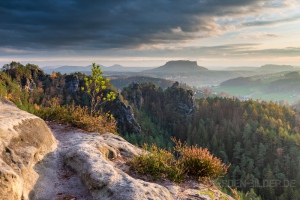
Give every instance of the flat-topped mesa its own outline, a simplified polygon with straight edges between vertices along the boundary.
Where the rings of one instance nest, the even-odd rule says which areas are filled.
[[[200,72],[207,71],[208,69],[204,67],[198,65],[196,61],[182,60],[178,60],[176,61],[170,61],[166,63],[166,64],[162,66],[148,71],[157,72],[170,72],[168,73],[177,72]]]

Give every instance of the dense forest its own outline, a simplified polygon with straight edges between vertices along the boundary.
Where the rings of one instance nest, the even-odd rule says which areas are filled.
[[[196,145],[207,148],[224,162],[231,165],[227,174],[221,182],[223,186],[227,184],[245,192],[250,191],[259,195],[263,199],[299,199],[300,166],[300,126],[300,116],[294,111],[287,107],[271,102],[260,102],[252,100],[246,101],[241,101],[237,99],[219,98],[219,97],[194,100],[192,91],[182,89],[178,86],[174,86],[163,91],[152,84],[135,84],[124,88],[122,94],[135,109],[135,115],[142,127],[143,135],[137,135],[129,134],[125,137],[133,143],[142,144],[143,142],[154,143],[161,147],[172,147],[169,137],[174,136],[182,141],[186,141],[190,145]]]
[[[194,91],[187,87],[176,82],[165,90],[151,83],[133,83],[123,89],[116,101],[123,101],[132,107],[125,107],[134,111],[134,117],[142,129],[135,133],[120,128],[118,133],[134,144],[141,145],[145,143],[154,144],[161,148],[167,148],[175,146],[170,138],[174,137],[182,141],[186,141],[188,145],[197,145],[206,148],[225,163],[231,165],[226,176],[216,184],[225,188],[229,186],[250,194],[252,199],[300,199],[300,117],[294,109],[271,102],[261,102],[252,100],[246,101],[241,101],[237,99],[216,97],[196,99]],[[71,105],[90,106],[88,95],[81,88],[85,86],[87,75],[79,73],[68,75],[54,72],[50,75],[46,74],[35,65],[29,64],[24,66],[19,63],[13,62],[1,68],[0,77],[0,96],[12,100],[19,106],[28,109],[51,106],[55,103],[62,105]],[[116,89],[109,85],[103,92],[108,93]]]

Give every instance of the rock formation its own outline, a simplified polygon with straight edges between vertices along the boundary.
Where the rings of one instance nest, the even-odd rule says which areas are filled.
[[[79,85],[79,80],[77,75],[66,75],[65,80],[65,85],[66,89],[72,93],[76,93],[77,90]]]
[[[176,110],[179,112],[189,115],[193,113],[195,105],[195,98],[192,90],[186,90],[180,87],[180,83],[176,82],[172,85],[172,87],[167,89],[166,94],[168,99],[173,102],[174,105]]]
[[[69,143],[68,148],[62,149],[61,154],[67,165],[71,167],[81,178],[95,200],[118,200],[147,199],[159,200],[162,199],[168,200],[169,199],[173,199],[169,191],[164,187],[157,184],[146,182],[139,179],[135,179],[130,176],[121,170],[115,167],[111,160],[115,159],[121,156],[126,157],[138,154],[141,150],[130,144],[120,137],[109,133],[99,136],[99,134],[93,134],[87,135],[75,133]]]
[[[147,71],[147,72],[151,72],[170,73],[179,73],[186,72],[193,73],[197,73],[205,71],[208,71],[208,69],[204,67],[198,65],[196,61],[182,60],[178,60],[176,61],[170,61],[168,62],[164,65],[154,69],[148,70]]]
[[[4,100],[0,100],[0,199],[15,200],[28,199],[28,195],[34,186],[37,179],[38,179],[38,175],[33,168],[38,161],[42,160],[45,155],[55,149],[56,145],[56,141],[47,125],[39,118],[26,112],[20,110],[11,103]]]
[[[118,122],[118,129],[123,133],[129,133],[140,134],[141,132],[141,128],[140,126],[134,117],[133,111],[132,110],[130,106],[126,106],[126,104],[119,99],[119,96],[117,96],[117,98],[113,101],[107,104],[104,109],[105,109],[106,112],[110,112]]]

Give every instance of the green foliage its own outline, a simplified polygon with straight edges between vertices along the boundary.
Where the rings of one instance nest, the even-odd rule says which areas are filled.
[[[92,70],[92,76],[90,77],[85,77],[84,80],[84,86],[81,87],[81,90],[86,92],[88,95],[90,99],[90,107],[91,115],[96,111],[101,102],[110,101],[116,99],[116,96],[114,92],[109,92],[104,95],[104,90],[107,89],[107,85],[109,85],[110,80],[106,79],[102,76],[103,72],[100,67],[100,65],[95,65],[97,64],[93,63]]]
[[[239,191],[236,189],[234,189],[230,187],[228,187],[230,190],[230,192],[226,191],[222,191],[229,194],[237,200],[261,200],[261,197],[256,194],[253,188],[249,189],[251,190],[245,194],[243,192]]]
[[[7,96],[7,92],[5,84],[1,82],[0,85],[0,98],[3,98]]]
[[[144,76],[132,76],[128,77],[117,77],[112,80],[111,79],[111,83],[115,86],[120,89],[122,89],[127,86],[131,84],[133,82],[138,83],[151,82],[155,84],[155,85],[164,89],[171,86],[174,82],[174,81],[163,79],[150,77]]]
[[[152,145],[149,149],[147,145],[144,145],[144,151],[149,150],[149,152],[145,152],[141,155],[139,156],[135,156],[132,160],[127,162],[132,168],[134,171],[145,175],[149,175],[150,178],[155,179],[168,179],[177,182],[179,182],[185,178],[185,175],[184,171],[177,161],[174,158],[174,156],[170,151],[163,149],[158,148],[156,145]]]
[[[229,166],[227,166],[221,162],[222,161],[215,157],[206,149],[198,148],[195,146],[190,147],[185,143],[183,144],[179,141],[173,140],[176,144],[174,149],[179,158],[176,159],[173,154],[170,150],[162,149],[158,148],[156,145],[152,145],[149,151],[151,152],[146,152],[140,156],[136,156],[130,161],[128,163],[133,169],[136,172],[147,175],[154,179],[168,179],[177,182],[179,182],[186,179],[187,175],[194,177],[200,180],[214,179],[219,178],[225,175]],[[145,145],[143,150],[147,150],[147,145]]]
[[[226,166],[226,165],[222,163],[222,161],[209,152],[207,148],[205,148],[194,146],[187,146],[186,142],[184,144],[179,141],[178,140],[177,142],[175,138],[171,139],[174,141],[176,145],[174,149],[175,151],[179,153],[180,157],[178,161],[179,161],[180,165],[182,165],[184,169],[186,169],[189,175],[198,177],[202,179],[215,179],[223,177],[227,172],[227,168],[228,169],[230,165]]]

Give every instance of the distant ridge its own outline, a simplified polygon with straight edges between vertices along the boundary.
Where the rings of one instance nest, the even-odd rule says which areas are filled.
[[[259,67],[244,66],[240,66],[242,67],[228,67],[224,70],[229,71],[254,71],[259,69]]]
[[[87,67],[81,66],[60,66],[62,67],[53,68],[47,67],[49,68],[42,68],[45,72],[49,74],[53,72],[53,71],[63,73],[71,73],[85,71],[90,71],[92,67],[90,66],[85,66]]]
[[[81,73],[89,72],[91,71],[92,65],[87,65],[89,66],[70,66],[52,67],[48,67],[42,68],[45,72],[49,74],[53,72],[53,71],[57,72],[66,73],[83,72]],[[139,72],[145,70],[154,69],[151,67],[125,67],[121,65],[117,64],[107,67],[102,65],[100,65],[101,69],[105,72]]]
[[[175,61],[170,61],[168,62],[164,65],[157,68],[151,70],[147,70],[147,72],[160,72],[169,73],[188,72],[199,72],[208,71],[208,69],[204,67],[198,65],[196,61],[182,60],[179,60]]]
[[[299,68],[295,68],[294,66],[288,65],[282,65],[270,64],[266,64],[259,67],[249,67],[245,66],[237,67],[229,67],[224,70],[229,71],[252,71],[269,72],[275,72],[292,71],[299,70]]]
[[[131,83],[133,82],[138,83],[147,83],[151,82],[155,84],[157,86],[163,88],[161,89],[165,89],[168,87],[172,86],[175,82],[175,81],[158,78],[149,77],[145,76],[133,76],[131,77],[121,77],[111,78],[111,83],[116,87],[120,89],[122,89],[127,86]]]
[[[277,72],[281,71],[285,71],[298,70],[293,67],[294,66],[288,65],[281,65],[271,64],[267,64],[262,66],[261,66],[260,70],[263,71],[277,71]]]

